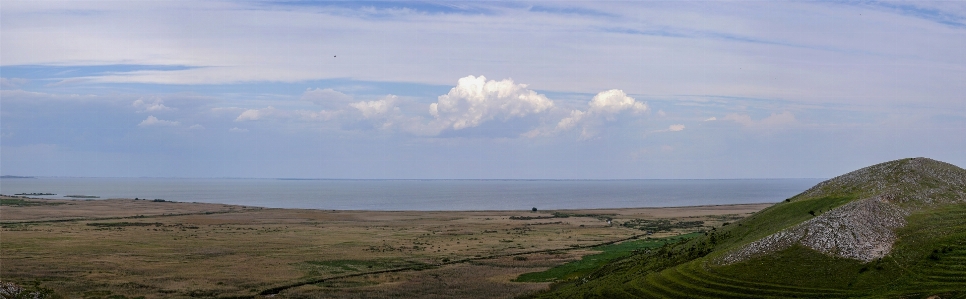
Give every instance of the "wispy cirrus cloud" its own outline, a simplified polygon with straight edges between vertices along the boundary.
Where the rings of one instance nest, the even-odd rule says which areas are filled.
[[[71,86],[112,83],[184,84],[193,85],[262,82],[298,82],[339,78],[388,82],[412,82],[441,85],[467,73],[483,73],[502,78],[512,78],[554,91],[592,93],[618,86],[627,93],[654,95],[699,94],[777,98],[806,102],[820,102],[830,98],[871,104],[875,97],[910,104],[913,98],[939,104],[953,103],[966,87],[954,83],[963,75],[959,68],[946,66],[966,63],[954,49],[966,48],[962,32],[949,27],[963,22],[964,10],[959,4],[878,2],[849,4],[822,2],[789,2],[749,4],[640,2],[636,3],[475,3],[444,10],[451,5],[422,5],[417,3],[323,4],[303,5],[209,1],[191,3],[142,2],[113,6],[87,2],[67,4],[56,10],[28,2],[11,2],[4,6],[3,65],[77,67],[77,72],[49,75],[43,80],[78,80]],[[199,9],[216,12],[205,17],[189,12]],[[314,90],[338,98],[337,90]],[[574,47],[568,40],[594,41]],[[264,21],[256,25],[246,21],[254,17]],[[320,43],[316,40],[337,40],[337,43]],[[179,27],[204,29],[186,32]],[[762,8],[770,10],[768,15],[757,13]],[[139,34],[140,30],[151,30],[152,35]],[[176,25],[165,20],[179,19]]]
[[[703,177],[819,176],[849,170],[842,167],[915,155],[962,161],[963,130],[966,65],[962,2],[686,2],[664,1],[620,2],[470,2],[448,3],[382,2],[237,2],[203,1],[149,2],[63,2],[54,7],[42,1],[3,2],[0,45],[3,169],[34,171],[33,161],[81,161],[85,154],[35,157],[28,151],[6,150],[55,143],[60,153],[100,150],[102,158],[116,154],[142,161],[160,161],[158,157],[199,157],[179,167],[221,176],[247,172],[254,176],[294,173],[327,177],[493,177],[514,176],[575,178],[696,176]],[[129,173],[155,175],[150,168],[166,169],[173,175],[194,175],[176,170],[178,162],[167,160]],[[253,172],[226,159],[269,161]],[[631,162],[620,157],[642,150],[648,153]],[[74,164],[72,174],[85,175],[89,165]],[[257,137],[258,147],[233,142]],[[843,135],[831,147],[826,132]],[[790,175],[776,169],[814,169]],[[66,168],[56,164],[49,173],[60,176]]]
[[[301,95],[300,99],[304,101],[308,101],[321,106],[338,106],[352,100],[352,97],[341,92],[328,88],[324,89],[316,88],[307,90]]]
[[[29,81],[28,79],[20,78],[12,78],[0,77],[0,88],[7,89],[15,89],[20,87],[23,85],[28,83]]]
[[[954,1],[910,1],[906,2],[902,1],[848,1],[841,4],[860,6],[859,7],[869,8],[921,19],[957,28],[966,28],[966,6],[962,2]]]
[[[780,113],[774,113],[760,120],[753,120],[751,116],[747,114],[730,113],[722,118],[723,121],[732,121],[747,127],[767,127],[772,128],[790,125],[798,123],[795,115],[788,111],[784,111]]]

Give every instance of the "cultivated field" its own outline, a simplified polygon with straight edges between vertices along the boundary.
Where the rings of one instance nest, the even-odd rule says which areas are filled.
[[[632,238],[659,238],[708,229],[741,218],[771,204],[669,208],[537,211],[397,212],[272,209],[213,204],[163,202],[123,199],[95,200],[52,200],[3,197],[0,212],[0,280],[26,285],[39,284],[70,298],[252,297],[273,296],[296,298],[308,297],[379,298],[414,297],[458,298],[502,298],[519,296],[547,288],[548,282],[513,282],[520,274],[546,270],[596,252],[591,246]]]

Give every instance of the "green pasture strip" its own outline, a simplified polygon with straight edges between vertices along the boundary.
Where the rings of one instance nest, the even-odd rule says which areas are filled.
[[[31,206],[54,205],[60,205],[65,204],[60,202],[51,202],[40,200],[28,200],[16,198],[0,198],[0,206],[23,207]]]
[[[601,253],[584,256],[581,260],[572,262],[540,272],[535,272],[523,274],[513,281],[522,282],[545,282],[569,280],[577,278],[588,274],[604,265],[616,260],[630,256],[636,251],[644,249],[657,248],[669,243],[677,242],[682,239],[687,239],[696,237],[703,233],[690,233],[690,234],[658,239],[650,239],[622,242],[622,243],[598,246],[590,249],[601,251]]]

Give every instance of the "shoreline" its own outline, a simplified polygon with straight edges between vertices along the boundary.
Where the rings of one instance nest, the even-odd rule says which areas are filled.
[[[429,215],[446,214],[474,215],[479,214],[498,214],[510,217],[530,217],[534,215],[545,215],[530,220],[547,220],[569,218],[552,216],[557,213],[572,214],[628,215],[629,214],[672,217],[710,215],[717,214],[721,211],[755,211],[763,209],[776,203],[699,205],[693,206],[617,208],[577,209],[519,210],[345,210],[294,208],[270,208],[254,206],[192,202],[140,200],[121,198],[93,199],[52,199],[18,196],[0,195],[0,199],[37,201],[48,207],[42,210],[36,209],[6,213],[0,219],[0,225],[31,223],[125,219],[138,219],[150,217],[164,217],[229,213],[251,211],[291,211],[318,212],[338,214],[376,214],[414,215],[425,214]],[[54,208],[61,205],[70,206],[80,205],[87,206],[87,209],[64,209]],[[4,208],[17,208],[20,206],[7,203]],[[118,205],[126,206],[120,210],[109,208]]]
[[[243,208],[273,209],[294,210],[308,210],[342,212],[448,212],[532,212],[532,210],[524,209],[519,210],[503,209],[451,210],[377,210],[355,209],[334,209],[312,208],[299,208],[269,207],[223,203],[194,202],[186,201],[164,200],[157,202],[164,203],[177,203],[207,205],[228,206],[233,206]],[[634,210],[645,209],[675,209],[698,208],[747,206],[773,205],[782,201],[774,202],[752,203],[716,204],[691,205],[683,206],[648,206],[632,207],[610,208],[542,209],[538,209],[537,212],[580,211]],[[47,198],[0,194],[0,198],[9,199],[21,199],[55,201],[132,201],[156,202],[153,199],[115,198],[82,197],[74,198]]]
[[[260,182],[196,181],[188,180],[183,182],[149,179],[128,182],[116,181],[111,179],[87,181],[83,179],[65,180],[49,181],[19,181],[3,182],[4,194],[25,193],[54,193],[59,195],[30,197],[56,200],[68,195],[98,196],[102,198],[141,198],[183,202],[191,202],[279,208],[360,211],[365,210],[394,211],[492,211],[529,210],[534,207],[543,210],[575,210],[678,207],[716,205],[775,203],[800,193],[818,182],[811,179],[768,179],[754,180],[740,179],[718,180],[616,180],[596,181],[472,180],[355,181],[351,182],[331,181],[321,183],[268,180]]]

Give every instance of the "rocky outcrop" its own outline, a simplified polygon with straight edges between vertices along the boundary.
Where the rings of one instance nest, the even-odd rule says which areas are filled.
[[[893,199],[886,196],[878,196],[851,202],[801,223],[751,243],[722,257],[720,261],[724,264],[730,264],[788,248],[796,244],[804,246],[829,255],[859,260],[868,262],[889,254],[896,239],[895,229],[905,225],[905,217],[909,214],[893,203]]]
[[[792,201],[831,196],[857,196],[863,198],[885,195],[895,199],[894,203],[906,209],[916,209],[937,204],[966,201],[966,170],[948,163],[920,157],[886,162],[863,168],[822,182],[791,199]]]
[[[834,208],[823,214],[745,245],[722,256],[717,261],[724,264],[729,264],[799,245],[830,255],[864,261],[870,261],[888,255],[896,239],[895,229],[905,226],[905,217],[914,212],[944,204],[966,202],[966,170],[951,164],[926,158],[911,158],[886,162],[863,168],[825,181],[788,200],[792,203],[830,197],[855,198],[859,199]]]

